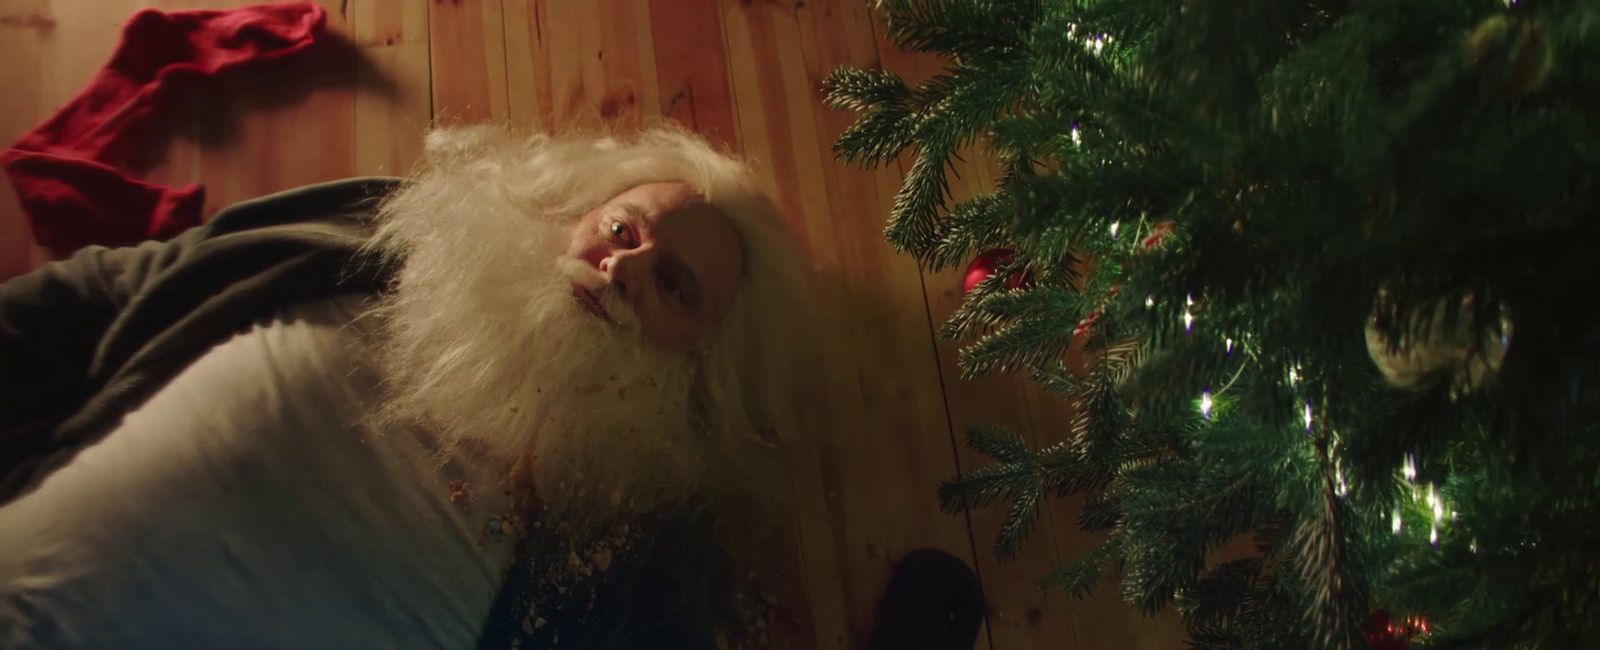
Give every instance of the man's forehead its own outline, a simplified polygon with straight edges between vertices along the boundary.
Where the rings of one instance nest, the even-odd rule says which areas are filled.
[[[622,215],[643,222],[648,226],[657,227],[667,224],[687,224],[693,221],[695,226],[726,225],[731,230],[731,222],[721,210],[705,201],[697,200],[654,206],[648,204],[628,201],[621,201],[611,208]]]
[[[658,219],[664,214],[675,212],[684,209],[705,204],[702,194],[682,182],[653,182],[637,185],[615,195],[608,202],[608,207],[624,211],[635,217]]]
[[[657,218],[642,206],[635,202],[625,199],[616,199],[608,207],[612,210],[620,212],[627,216],[640,220],[653,221]]]

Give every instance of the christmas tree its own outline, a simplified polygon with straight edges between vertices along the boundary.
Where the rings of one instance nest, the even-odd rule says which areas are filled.
[[[980,255],[995,266],[944,326],[942,335],[965,342],[959,365],[966,376],[1019,371],[1076,406],[1067,443],[1035,449],[1005,430],[976,422],[967,442],[992,460],[940,486],[944,508],[1007,507],[996,550],[1005,557],[1026,538],[1047,499],[1076,494],[1085,499],[1077,525],[1106,540],[1042,582],[1082,597],[1105,582],[1145,613],[1175,607],[1195,648],[1415,647],[1600,648],[1600,269],[1594,249],[1600,229],[1600,2],[1567,0],[888,0],[876,3],[884,30],[900,46],[945,57],[944,73],[913,86],[885,70],[839,69],[825,83],[831,104],[859,115],[834,146],[839,157],[866,166],[910,160],[885,231],[889,242],[936,270]],[[949,196],[948,176],[958,151],[980,145],[1000,166],[996,190],[957,202]]]

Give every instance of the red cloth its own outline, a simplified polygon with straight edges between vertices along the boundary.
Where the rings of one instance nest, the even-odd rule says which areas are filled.
[[[139,146],[147,143],[152,120],[181,90],[246,64],[280,59],[308,48],[322,34],[327,13],[312,3],[291,3],[247,7],[222,11],[206,10],[169,12],[143,10],[131,17],[111,58],[82,91],[57,112],[0,154],[0,163],[12,183],[37,243],[61,255],[90,244],[123,244],[141,240],[169,238],[201,221],[204,188],[194,183],[177,189],[133,179],[130,166]]]

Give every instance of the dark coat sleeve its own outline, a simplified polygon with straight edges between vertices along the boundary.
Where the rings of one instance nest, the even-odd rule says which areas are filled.
[[[18,496],[99,437],[201,354],[251,323],[293,303],[348,292],[375,292],[385,283],[383,268],[353,262],[370,234],[365,221],[379,201],[398,185],[398,179],[362,178],[315,185],[238,204],[219,213],[211,222],[168,241],[116,249],[92,248],[0,285],[0,506]]]
[[[132,299],[199,235],[193,232],[170,242],[150,242],[134,247],[111,249],[97,246],[86,248],[64,261],[50,263],[30,273],[0,284],[0,405],[0,458],[16,458],[22,431],[56,421],[87,399],[97,386],[92,367],[102,340]]]

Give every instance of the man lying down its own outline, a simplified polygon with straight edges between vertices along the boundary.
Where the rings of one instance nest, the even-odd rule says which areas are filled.
[[[425,165],[413,180],[359,179],[309,187],[235,206],[171,242],[86,251],[0,287],[0,648],[682,648],[759,642],[762,597],[745,579],[770,540],[787,476],[778,468],[780,442],[795,433],[793,373],[805,358],[806,276],[777,216],[741,166],[687,133],[657,129],[627,140],[570,135],[517,140],[496,127],[475,127],[431,133]]]

